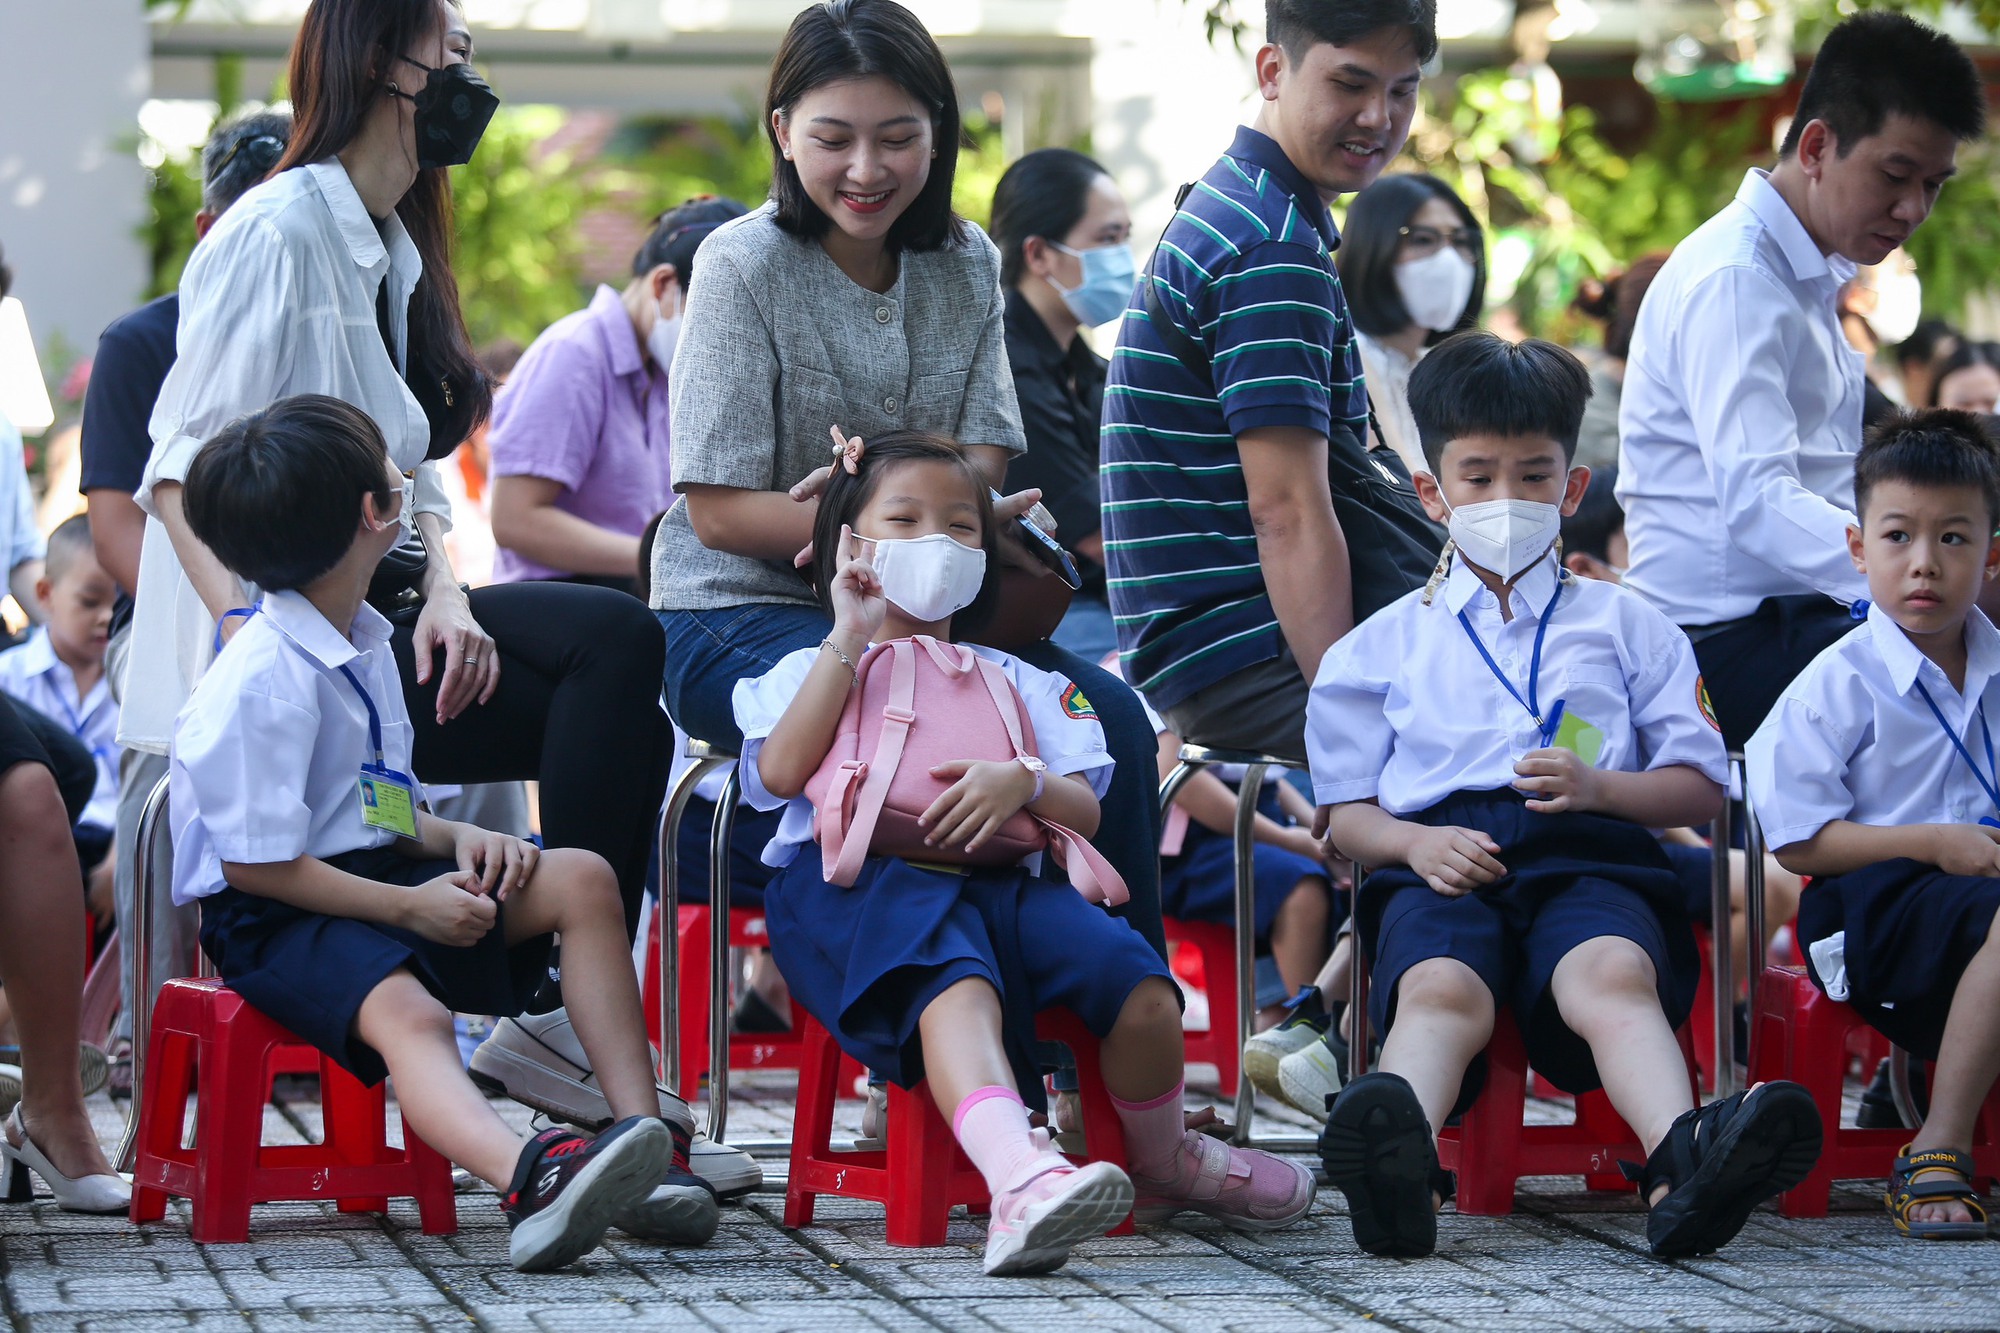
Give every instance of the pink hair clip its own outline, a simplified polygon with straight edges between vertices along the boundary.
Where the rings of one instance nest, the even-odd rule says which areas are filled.
[[[834,442],[832,450],[834,456],[849,475],[857,475],[865,447],[862,437],[846,437],[837,425],[829,428]]]

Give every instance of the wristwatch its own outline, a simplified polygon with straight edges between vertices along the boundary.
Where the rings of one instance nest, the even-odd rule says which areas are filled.
[[[1016,756],[1017,761],[1035,776],[1035,788],[1027,804],[1032,804],[1043,796],[1046,782],[1047,766],[1038,756],[1023,754]]]

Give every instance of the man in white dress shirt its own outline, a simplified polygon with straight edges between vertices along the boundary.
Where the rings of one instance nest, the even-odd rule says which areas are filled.
[[[1620,409],[1621,459],[1617,495],[1628,514],[1629,585],[1689,632],[1717,718],[1731,749],[1740,749],[1797,671],[1852,625],[1846,607],[1866,592],[1847,552],[1846,529],[1854,523],[1852,462],[1861,445],[1864,368],[1837,323],[1836,294],[1858,265],[1878,264],[1922,224],[1954,170],[1956,147],[1984,131],[1985,97],[1978,72],[1954,41],[1902,15],[1876,12],[1852,17],[1831,31],[1813,63],[1775,168],[1749,171],[1733,202],[1683,241],[1651,287],[1639,312]]]

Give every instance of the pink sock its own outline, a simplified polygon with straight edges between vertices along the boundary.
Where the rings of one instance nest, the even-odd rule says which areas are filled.
[[[990,1192],[997,1196],[1012,1184],[1025,1166],[1041,1158],[1047,1151],[1033,1139],[1023,1100],[1014,1088],[990,1084],[971,1093],[960,1103],[953,1117],[953,1134],[984,1178]]]
[[[1128,1161],[1134,1174],[1157,1178],[1170,1176],[1186,1131],[1183,1104],[1184,1080],[1157,1097],[1141,1103],[1128,1102],[1112,1094],[1111,1099],[1124,1129]]]

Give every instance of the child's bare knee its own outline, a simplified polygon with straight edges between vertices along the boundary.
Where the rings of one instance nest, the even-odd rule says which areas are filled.
[[[1414,1009],[1472,1020],[1490,1019],[1494,1010],[1494,998],[1479,976],[1464,964],[1450,958],[1435,958],[1415,964],[1404,973],[1397,986],[1398,1013],[1406,1013]]]
[[[379,1037],[388,1029],[399,1033],[432,1035],[453,1033],[453,1015],[408,968],[400,967],[383,978],[365,997],[356,1015],[356,1025],[362,1036],[373,1045],[379,1045]]]
[[[561,848],[544,851],[539,859],[534,879],[535,885],[556,889],[568,903],[583,910],[616,911],[622,919],[623,909],[617,877],[609,864],[600,854],[580,848]]]
[[[1650,956],[1637,942],[1608,936],[1579,946],[1559,964],[1552,984],[1558,1005],[1586,1011],[1613,1001],[1658,1003],[1658,977]]]
[[[1178,1031],[1180,1024],[1180,1008],[1173,986],[1162,977],[1146,977],[1134,987],[1121,1008],[1118,1023],[1148,1026],[1170,1025]]]

